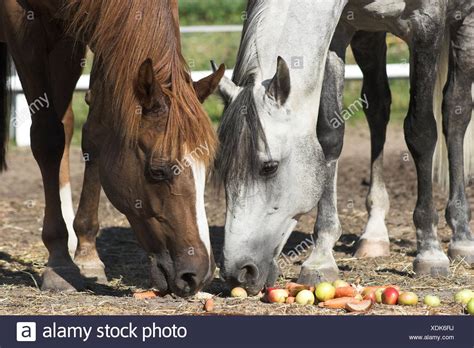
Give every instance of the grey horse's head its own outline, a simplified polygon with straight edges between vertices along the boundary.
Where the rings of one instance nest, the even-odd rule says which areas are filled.
[[[284,59],[279,57],[276,66],[276,72],[273,78],[259,82],[251,81],[243,86],[237,86],[229,79],[221,80],[219,91],[226,105],[222,120],[218,133],[221,146],[217,156],[216,171],[218,176],[224,184],[227,198],[227,211],[225,229],[225,239],[221,269],[222,276],[233,286],[244,286],[251,293],[256,293],[266,284],[274,283],[279,273],[276,260],[297,222],[298,216],[311,210],[317,203],[320,198],[326,175],[324,156],[316,135],[316,126],[313,115],[319,111],[311,109],[308,105],[315,105],[299,97],[292,98],[292,89],[290,71]]]

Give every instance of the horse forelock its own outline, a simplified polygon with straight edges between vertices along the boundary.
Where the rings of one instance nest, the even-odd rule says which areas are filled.
[[[236,65],[234,69],[233,81],[240,86],[244,86],[254,82],[255,76],[258,72],[259,66],[257,44],[257,38],[264,29],[259,26],[264,18],[265,10],[269,7],[269,2],[264,0],[256,0],[254,1],[249,1],[248,3],[246,12],[248,16],[245,21],[240,43]]]
[[[97,58],[102,62],[104,78],[111,91],[113,100],[111,104],[110,121],[115,131],[125,144],[136,145],[141,115],[139,104],[134,91],[134,83],[141,65],[148,57],[153,60],[156,79],[170,101],[169,115],[166,124],[164,141],[154,147],[172,160],[182,158],[184,145],[191,150],[205,144],[210,147],[209,156],[204,162],[209,163],[213,158],[217,141],[212,125],[194,91],[188,67],[181,53],[177,4],[176,0],[162,1],[136,0],[67,0],[64,12],[69,25],[69,32],[79,39],[86,40],[92,47]]]
[[[242,185],[247,186],[251,185],[259,175],[261,166],[259,153],[262,149],[269,153],[268,145],[263,127],[258,114],[253,92],[253,87],[251,85],[242,89],[240,93],[226,109],[223,115],[218,131],[219,144],[214,171],[215,177],[219,183],[225,184],[229,193],[234,194],[238,192]]]

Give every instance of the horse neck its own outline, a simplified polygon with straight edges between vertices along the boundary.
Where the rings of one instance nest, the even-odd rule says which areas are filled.
[[[282,56],[290,67],[291,83],[291,93],[288,102],[296,105],[302,105],[302,99],[307,100],[309,96],[312,103],[311,108],[315,110],[319,102],[328,48],[339,18],[348,0],[336,0],[332,1],[322,0],[280,0],[276,1],[260,0],[254,2],[249,8],[248,19],[244,29],[234,77],[234,81],[240,85],[251,79],[258,86],[264,81],[272,78],[276,70],[277,57]]]

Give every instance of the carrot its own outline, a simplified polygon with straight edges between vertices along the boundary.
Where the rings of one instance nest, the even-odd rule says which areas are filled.
[[[158,296],[158,292],[149,290],[151,291],[138,292],[133,294],[133,297],[137,299],[149,299],[154,298]]]
[[[348,303],[358,302],[358,300],[357,300],[352,297],[341,297],[339,298],[332,299],[324,302],[319,302],[318,306],[323,308],[338,309],[344,309]]]
[[[312,287],[308,285],[300,284],[292,282],[286,284],[285,288],[288,292],[290,296],[295,297],[300,291],[305,290],[311,290]]]
[[[335,298],[348,297],[355,297],[357,294],[357,290],[351,286],[346,286],[344,287],[340,287],[336,288],[335,296],[334,296]]]

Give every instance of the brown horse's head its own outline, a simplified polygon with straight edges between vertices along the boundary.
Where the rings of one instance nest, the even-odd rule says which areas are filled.
[[[201,104],[218,84],[224,72],[224,66],[210,76],[193,84],[181,51],[177,1],[81,0],[69,0],[63,14],[69,21],[69,32],[89,44],[95,55],[92,90],[91,117],[105,130],[100,137],[100,176],[103,187],[111,202],[127,217],[143,248],[152,255],[152,275],[158,288],[184,296],[194,294],[212,277],[215,265],[210,247],[209,233],[204,205],[204,189],[207,165],[212,162],[217,141],[214,129]]]
[[[142,247],[152,255],[152,278],[156,286],[163,291],[171,291],[181,296],[191,295],[203,287],[213,276],[215,265],[210,245],[209,232],[204,204],[204,191],[207,165],[212,159],[215,146],[215,140],[213,130],[209,120],[202,110],[199,101],[203,101],[217,85],[224,72],[224,67],[210,76],[196,83],[187,82],[188,96],[194,100],[186,102],[186,107],[197,106],[196,114],[182,108],[180,98],[161,86],[157,79],[151,59],[147,59],[136,73],[134,84],[134,92],[140,117],[136,139],[133,143],[121,141],[119,136],[112,127],[101,150],[101,163],[100,170],[101,182],[108,197],[115,207],[127,217]],[[193,126],[195,129],[180,128]]]

